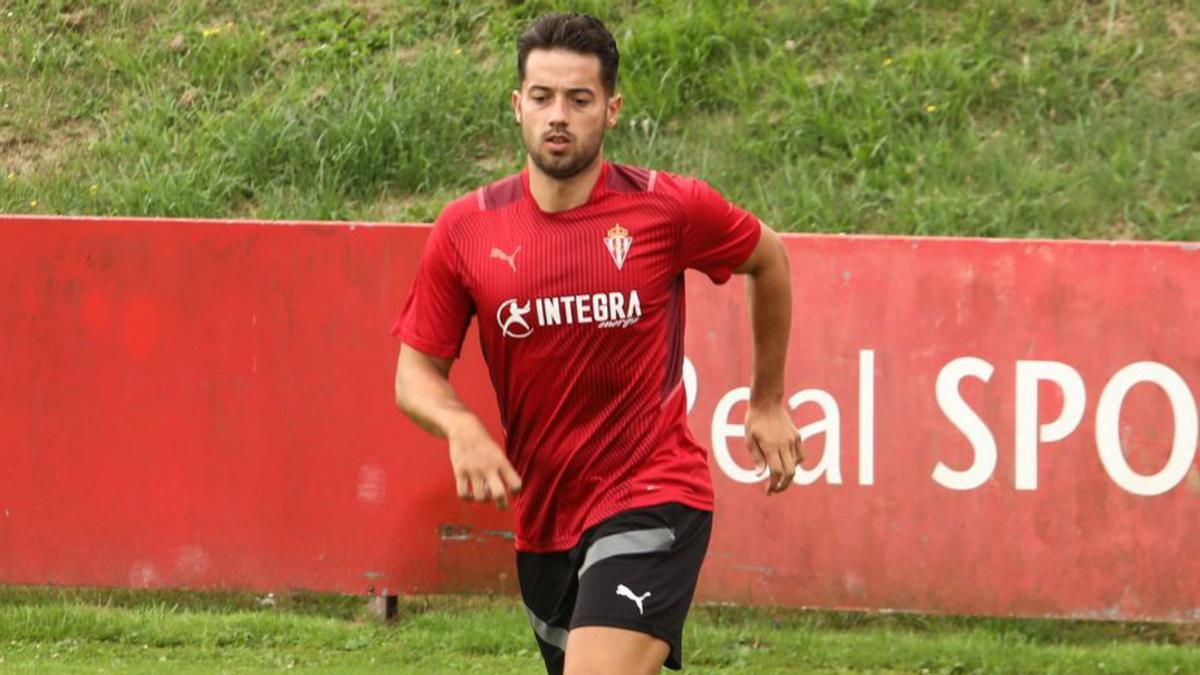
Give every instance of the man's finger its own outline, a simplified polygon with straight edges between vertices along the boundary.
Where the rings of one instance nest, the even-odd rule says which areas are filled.
[[[514,495],[519,494],[522,487],[522,482],[520,476],[507,461],[501,467],[500,472],[501,476],[506,484],[509,492]]]
[[[793,481],[795,473],[796,465],[791,443],[787,442],[779,444],[779,453],[781,457],[783,466],[783,471],[776,492],[781,492],[787,489]]]
[[[473,500],[481,502],[488,501],[489,497],[489,490],[487,485],[486,476],[482,473],[476,472],[471,474],[472,492]]]
[[[761,448],[753,436],[747,436],[746,439],[748,449],[755,463],[755,468],[758,473],[767,467],[767,461]]]
[[[768,484],[767,494],[770,495],[779,491],[779,486],[783,479],[783,470],[781,465],[778,469],[772,468]],[[769,456],[774,453],[768,453]]]
[[[455,477],[457,496],[461,499],[466,500],[471,497],[471,493],[467,475],[463,472],[455,472]]]
[[[487,477],[485,484],[496,507],[503,510],[507,507],[508,502],[506,489],[500,476],[499,472],[491,472]]]
[[[777,446],[770,446],[764,447],[760,446],[762,449],[762,453],[770,470],[770,475],[767,492],[770,494],[776,491],[776,487],[782,476],[783,472],[783,462]]]

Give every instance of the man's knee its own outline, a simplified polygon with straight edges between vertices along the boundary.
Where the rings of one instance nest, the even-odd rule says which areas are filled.
[[[665,641],[648,634],[626,629],[595,626],[584,626],[570,631],[567,642],[564,675],[648,675],[659,673],[670,652],[670,647]]]

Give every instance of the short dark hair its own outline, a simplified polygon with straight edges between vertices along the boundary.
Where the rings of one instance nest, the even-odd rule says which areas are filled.
[[[554,13],[540,17],[519,37],[517,62],[518,82],[523,85],[525,78],[525,68],[528,55],[533,49],[563,49],[586,55],[590,54],[598,57],[601,68],[601,78],[607,93],[612,94],[615,89],[619,64],[619,53],[614,37],[599,19],[583,13]]]

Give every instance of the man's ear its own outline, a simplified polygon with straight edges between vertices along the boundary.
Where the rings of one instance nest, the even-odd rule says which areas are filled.
[[[521,123],[520,101],[521,97],[521,92],[518,90],[513,90],[511,94],[511,103],[515,120],[517,124]]]
[[[617,124],[619,113],[623,103],[623,97],[619,94],[615,94],[608,100],[607,109],[607,127],[614,128]]]

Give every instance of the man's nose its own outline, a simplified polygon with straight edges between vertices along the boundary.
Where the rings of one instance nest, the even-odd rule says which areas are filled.
[[[565,97],[556,97],[552,103],[547,121],[549,125],[562,127],[567,125],[567,108],[568,102]]]

